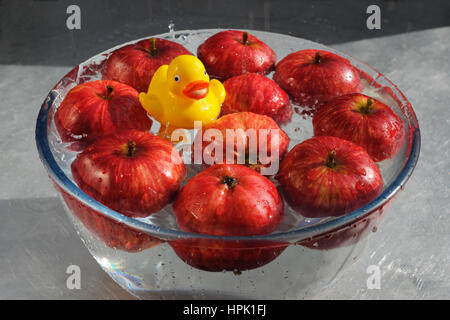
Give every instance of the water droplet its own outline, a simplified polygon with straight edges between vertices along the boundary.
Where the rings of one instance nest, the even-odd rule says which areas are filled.
[[[357,171],[357,173],[363,176],[367,176],[365,175],[367,174],[365,169],[363,168],[358,168]]]
[[[365,186],[365,183],[361,181],[358,181],[356,184],[356,189],[359,191],[363,190]]]
[[[175,25],[172,20],[171,20],[168,26],[169,30],[170,37],[173,38],[174,38]]]

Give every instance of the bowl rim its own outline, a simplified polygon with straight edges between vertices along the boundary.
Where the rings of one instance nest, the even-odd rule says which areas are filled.
[[[344,57],[349,56],[354,60],[372,70],[385,79],[389,84],[391,89],[394,88],[400,96],[399,98],[406,102],[405,106],[408,110],[410,123],[409,130],[414,129],[409,133],[412,137],[404,137],[411,140],[406,161],[394,181],[376,198],[362,207],[348,214],[317,224],[302,228],[262,235],[242,236],[220,236],[194,233],[166,228],[150,224],[122,214],[107,207],[85,193],[72,181],[67,177],[56,161],[51,150],[47,135],[51,108],[57,94],[55,90],[59,83],[81,65],[87,61],[123,46],[151,37],[158,37],[165,38],[178,35],[207,32],[218,32],[226,30],[238,30],[236,29],[199,29],[197,30],[183,30],[155,35],[130,41],[108,49],[90,58],[76,66],[63,77],[48,94],[42,105],[38,115],[35,131],[35,138],[39,156],[51,180],[61,189],[88,207],[115,221],[142,232],[163,239],[203,239],[237,241],[293,241],[297,242],[306,239],[316,237],[334,230],[338,230],[361,219],[389,201],[402,189],[412,174],[419,158],[421,142],[420,130],[417,118],[409,101],[393,82],[374,68],[356,58],[338,50],[324,46],[319,43],[300,38],[301,40],[330,49],[334,52]],[[294,36],[256,30],[237,29],[260,34],[275,35],[279,37],[295,38]]]

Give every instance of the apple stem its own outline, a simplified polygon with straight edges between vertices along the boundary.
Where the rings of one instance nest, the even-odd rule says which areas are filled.
[[[152,56],[156,55],[157,52],[156,47],[156,38],[153,37],[150,39],[151,45],[149,52]]]
[[[367,105],[365,105],[360,108],[360,112],[363,114],[368,114],[370,111],[370,107],[373,105],[374,101],[372,98],[368,98],[366,104]]]
[[[136,143],[134,141],[128,140],[128,141],[127,145],[125,149],[126,151],[126,155],[129,157],[131,157],[135,155],[136,151]]]
[[[104,93],[104,95],[99,93],[100,94],[96,94],[100,97],[106,100],[107,100],[111,99],[112,91],[113,93],[114,89],[112,86],[108,85],[106,87],[107,90],[105,95]]]
[[[317,51],[314,57],[313,63],[315,64],[319,64],[321,61],[322,57],[322,53],[319,51]]]
[[[232,189],[238,184],[237,179],[234,178],[229,176],[225,176],[225,177],[222,181],[223,184],[226,184],[229,189]]]
[[[248,32],[244,32],[243,35],[242,42],[245,46],[246,45],[248,44],[248,40],[249,34]]]
[[[326,162],[326,165],[330,168],[334,168],[336,166],[336,162],[335,158],[336,154],[335,150],[333,150],[329,152],[328,155]]]

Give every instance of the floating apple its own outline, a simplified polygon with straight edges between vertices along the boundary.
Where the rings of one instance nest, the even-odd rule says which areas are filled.
[[[149,131],[152,125],[152,121],[139,103],[138,92],[130,86],[115,81],[97,80],[78,85],[69,91],[57,110],[54,118],[56,127],[63,142],[75,142],[84,147],[100,137],[124,129],[135,129],[145,131]]]
[[[306,239],[297,242],[296,244],[301,245],[316,250],[326,250],[353,245],[369,235],[371,232],[375,232],[383,217],[383,215],[390,201],[381,207],[377,208],[363,217],[337,229]]]
[[[288,55],[277,64],[275,73],[273,79],[285,90],[291,95],[298,104],[309,106],[319,105],[324,102],[337,96],[361,91],[361,85],[358,71],[351,64],[348,60],[328,51],[309,49],[295,52]]]
[[[220,164],[208,168],[191,179],[187,183],[180,191],[173,205],[174,212],[180,229],[184,231],[210,235],[227,236],[243,236],[267,234],[275,230],[283,218],[284,210],[283,202],[274,184],[269,180],[253,170],[241,165],[234,165]],[[172,246],[180,257],[187,263],[198,268],[211,271],[232,270],[243,270],[253,268],[268,262],[276,257],[286,247],[280,245],[273,247],[254,242],[232,242],[204,239],[191,239],[171,242]]]
[[[246,73],[255,73],[266,74],[273,70],[277,59],[275,52],[266,44],[254,36],[246,32],[231,30],[220,32],[212,36],[199,46],[197,51],[197,55],[204,64],[209,75],[212,77],[224,80],[228,78]]]
[[[73,177],[78,186],[89,195],[106,206],[130,217],[146,217],[158,211],[170,202],[185,176],[186,169],[179,154],[171,143],[150,133],[134,130],[127,130],[103,137],[98,140],[78,155],[71,166]]]
[[[375,99],[362,94],[355,93],[342,96],[333,99],[329,101],[317,111],[313,118],[314,134],[317,135],[335,136],[355,143],[363,147],[375,161],[381,161],[385,159],[393,157],[400,149],[403,143],[404,137],[404,127],[402,119],[397,115],[385,104]]]
[[[289,143],[289,137],[277,124],[272,118],[262,115],[250,112],[239,112],[223,116],[206,127],[203,133],[202,154],[203,163],[210,165],[217,163],[234,163],[245,164],[266,175],[270,175],[275,174],[278,170],[278,162],[283,157],[287,150]],[[194,143],[194,154],[197,145],[198,144]],[[202,137],[197,136],[196,142]]]
[[[320,136],[311,138],[297,145],[286,155],[281,164],[278,177],[281,188],[285,195],[287,200],[294,210],[306,217],[313,217],[340,216],[354,211],[374,199],[382,191],[383,180],[378,167],[367,152],[361,147],[351,142],[336,137]]]
[[[64,190],[60,189],[62,195],[65,202],[70,210],[87,229],[108,246],[112,248],[129,252],[138,252],[155,246],[164,242],[164,241],[145,233],[141,232],[126,225],[118,222],[106,216],[101,212],[95,210],[82,203],[81,201],[65,192]]]
[[[243,241],[196,239],[185,239],[181,240],[170,241],[169,244],[180,259],[189,265],[198,269],[211,272],[232,271],[238,274],[242,271],[254,269],[265,265],[276,259],[286,248],[290,244],[281,242],[267,241],[253,241],[249,240]]]
[[[122,47],[113,52],[107,60],[102,73],[103,79],[115,80],[130,85],[139,92],[146,92],[153,76],[153,75],[160,66],[167,65],[176,57],[180,55],[190,55],[191,53],[181,45],[173,41],[157,38],[150,38],[139,42]]]
[[[219,164],[208,168],[189,180],[185,186],[181,189],[173,205],[178,224],[181,230],[203,234],[220,235],[258,235],[273,232],[283,218],[283,202],[274,184],[264,176],[242,165],[230,164]]]
[[[226,97],[222,107],[222,115],[231,113],[247,111],[268,116],[272,118],[278,123],[283,123],[289,121],[293,113],[288,94],[283,90],[272,80],[262,75],[254,73],[248,73],[242,75],[230,78],[223,83],[226,90]]]

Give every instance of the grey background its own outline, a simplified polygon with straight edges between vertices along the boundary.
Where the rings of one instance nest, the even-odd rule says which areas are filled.
[[[246,28],[290,34],[327,44],[354,56],[376,68],[400,87],[415,109],[422,130],[422,151],[417,168],[405,189],[396,199],[379,229],[358,261],[343,271],[335,282],[309,298],[380,299],[450,299],[450,216],[449,203],[450,185],[449,154],[450,114],[448,103],[450,88],[450,1],[361,1],[173,1],[23,1],[1,0],[0,5],[0,282],[0,299],[129,299],[133,298],[112,281],[93,260],[70,224],[38,158],[34,141],[34,127],[39,108],[46,95],[56,82],[76,64],[97,53],[120,43],[148,35],[166,32],[171,20],[177,30],[195,28]],[[66,9],[69,4],[78,4],[82,11],[82,30],[69,31],[66,27]],[[380,4],[382,15],[382,30],[366,29],[366,7],[373,3]],[[72,264],[80,265],[82,273],[82,290],[67,290],[66,285],[66,268]],[[366,286],[366,268],[373,264],[380,266],[382,273],[382,286],[380,290],[368,290]]]

